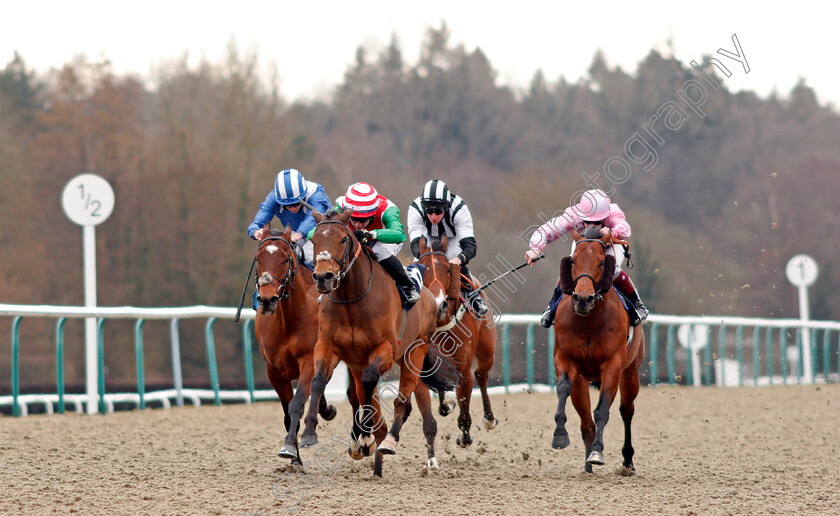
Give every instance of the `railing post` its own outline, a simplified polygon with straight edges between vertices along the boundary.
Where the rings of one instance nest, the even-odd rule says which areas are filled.
[[[509,359],[509,336],[510,324],[506,322],[503,326],[502,336],[503,366],[503,380],[506,394],[509,393],[510,380]]]
[[[56,321],[56,372],[58,403],[58,413],[63,414],[65,410],[65,403],[64,396],[65,392],[64,371],[64,339],[63,328],[67,318],[61,317]]]
[[[753,364],[756,375],[756,385],[759,374],[760,346],[760,326],[754,326],[753,331]],[[772,385],[772,377],[768,371],[768,378],[771,385]]]
[[[534,345],[534,324],[528,324],[526,332],[526,372],[528,388],[532,390],[533,384],[533,373]]]
[[[139,409],[145,409],[145,391],[143,351],[143,341],[142,328],[144,323],[144,319],[138,318],[135,324],[135,350],[137,381],[137,386],[139,398]]]
[[[722,323],[719,328],[718,337],[718,355],[721,365],[720,369],[722,378],[720,380],[723,386],[727,386],[726,381],[726,325]]]
[[[710,336],[711,330],[708,325],[705,325],[705,333],[704,337],[706,341],[706,346],[704,346],[703,355],[703,385],[711,385],[712,381],[712,357],[711,348],[712,348]]]
[[[13,413],[14,417],[20,417],[19,398],[20,394],[19,375],[19,325],[21,320],[21,316],[17,316],[12,320],[11,339],[11,369],[12,385]]]
[[[765,347],[767,355],[767,369],[769,378],[771,378],[771,385],[775,369],[774,364],[772,348],[772,338],[773,332],[771,328],[767,327],[765,330]]]
[[[552,386],[556,386],[557,381],[554,360],[555,335],[553,327],[548,328],[547,359],[547,363],[549,383]]]
[[[797,367],[797,384],[802,384],[802,378],[804,375],[803,368],[804,370],[803,357],[803,327],[798,327],[796,334],[796,342],[798,354]]]
[[[176,403],[179,408],[183,408],[183,387],[179,337],[178,318],[173,318],[170,323],[171,356],[173,372],[173,381],[176,392]]]
[[[253,319],[248,319],[243,326],[243,348],[245,365],[246,379],[249,395],[250,403],[254,403],[255,399],[254,392],[254,380],[252,358],[252,347],[251,332],[250,330],[253,323]]]
[[[674,349],[675,333],[676,329],[675,325],[669,323],[667,331],[667,366],[669,382],[670,386],[674,384],[676,380],[675,374]]]
[[[829,367],[830,355],[829,351],[830,345],[830,334],[831,330],[826,328],[823,332],[823,372],[824,380],[827,384],[829,380]]]
[[[659,326],[658,322],[650,325],[649,333],[650,337],[649,347],[650,345],[650,358],[649,362],[650,380],[650,385],[652,386],[658,383],[658,364],[657,366],[658,358],[658,336],[657,334]]]
[[[780,336],[780,346],[781,352],[783,356],[781,365],[783,385],[787,385],[788,367],[787,350],[787,331],[788,329],[784,327],[780,329],[779,338]]]
[[[102,415],[107,413],[107,409],[105,401],[105,392],[106,394],[104,367],[104,329],[105,318],[100,318],[97,323],[98,347],[97,345],[98,363],[98,369],[99,411]]]
[[[205,335],[208,360],[208,364],[212,388],[214,392],[214,402],[216,406],[220,405],[219,381],[215,350],[214,338],[212,329],[216,319],[215,317],[210,317],[207,322]]]

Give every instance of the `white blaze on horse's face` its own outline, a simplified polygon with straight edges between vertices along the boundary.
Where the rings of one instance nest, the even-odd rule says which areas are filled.
[[[445,299],[445,294],[442,289],[441,289],[435,297],[436,307],[440,308]]]
[[[331,260],[332,258],[331,254],[327,251],[321,251],[316,257],[316,262],[322,261],[326,260],[327,261]]]
[[[263,272],[261,276],[257,281],[257,287],[268,284],[272,284],[272,280],[271,276],[269,272]]]
[[[278,246],[271,244],[273,245],[269,245],[264,249],[270,254],[274,254],[279,249]]]

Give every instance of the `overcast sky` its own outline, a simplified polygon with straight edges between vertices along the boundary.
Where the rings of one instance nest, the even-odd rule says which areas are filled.
[[[500,84],[524,88],[538,68],[553,82],[561,76],[572,82],[583,76],[597,48],[603,49],[609,63],[632,72],[652,47],[665,52],[671,40],[675,57],[687,63],[722,49],[736,51],[731,36],[736,33],[750,69],[748,74],[736,61],[720,57],[734,74],[724,82],[733,90],[748,89],[765,96],[774,90],[785,96],[801,76],[816,90],[821,101],[840,106],[840,71],[834,54],[840,45],[836,20],[840,9],[829,2],[797,1],[778,9],[764,2],[752,8],[733,1],[584,3],[520,1],[495,4],[475,1],[371,2],[301,2],[242,0],[237,2],[160,0],[137,2],[81,0],[77,1],[5,2],[0,7],[0,59],[7,64],[16,49],[30,66],[41,73],[70,61],[76,53],[92,59],[110,58],[117,73],[135,72],[147,78],[155,65],[187,55],[193,64],[203,57],[218,64],[232,37],[242,50],[256,50],[264,70],[276,62],[282,79],[281,88],[287,98],[310,98],[324,95],[341,79],[358,46],[381,50],[396,32],[406,61],[415,64],[426,28],[445,20],[451,31],[451,42],[464,44],[468,49],[481,48],[497,71]]]

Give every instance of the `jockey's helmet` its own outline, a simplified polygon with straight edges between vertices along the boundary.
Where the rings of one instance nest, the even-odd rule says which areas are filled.
[[[352,208],[354,210],[351,217],[356,218],[368,218],[374,215],[379,206],[379,195],[375,188],[367,183],[363,182],[359,182],[350,186],[344,196],[343,201],[343,208],[348,209]]]
[[[601,190],[593,189],[585,192],[578,203],[571,208],[576,215],[585,221],[591,221],[595,222],[602,221],[609,215],[610,209],[610,198]]]
[[[421,198],[421,205],[424,210],[443,211],[448,207],[451,201],[451,194],[448,187],[442,180],[435,179],[427,182],[424,186]]]
[[[286,206],[298,204],[303,199],[306,194],[306,187],[305,180],[301,173],[295,169],[284,169],[278,173],[275,183],[274,192],[275,198],[278,204]]]

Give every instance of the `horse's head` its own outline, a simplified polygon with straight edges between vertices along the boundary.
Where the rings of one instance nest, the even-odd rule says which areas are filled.
[[[279,300],[288,299],[297,271],[297,262],[291,240],[292,231],[290,226],[286,226],[285,231],[271,230],[269,222],[264,226],[265,236],[261,241],[256,254],[257,270],[256,280],[257,290],[257,302],[263,314],[269,315],[275,312]]]
[[[572,257],[564,257],[561,261],[560,275],[561,289],[564,294],[571,295],[575,313],[581,316],[586,316],[593,310],[596,300],[602,300],[604,295],[608,292],[612,285],[615,268],[615,257],[605,254],[611,241],[611,231],[604,235],[600,234],[600,227],[590,226],[585,229],[582,235],[574,230],[572,234],[576,244]]]
[[[361,250],[361,246],[347,225],[353,210],[348,210],[340,213],[331,210],[323,215],[314,211],[313,215],[317,223],[316,227],[311,239],[316,262],[313,275],[317,290],[321,293],[327,293],[338,288],[341,280],[347,273]]]
[[[438,308],[437,315],[438,325],[446,324],[454,312],[454,302],[457,298],[458,292],[453,295],[450,291],[451,285],[460,286],[460,266],[451,264],[446,254],[448,243],[447,237],[443,234],[440,240],[432,240],[428,246],[425,238],[420,239],[420,253],[417,261],[426,267],[426,272],[424,276],[424,286],[430,290],[434,296]],[[452,313],[449,308],[453,308]]]

